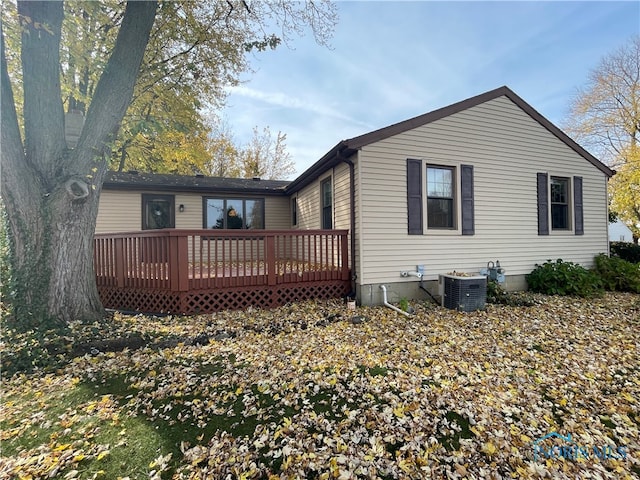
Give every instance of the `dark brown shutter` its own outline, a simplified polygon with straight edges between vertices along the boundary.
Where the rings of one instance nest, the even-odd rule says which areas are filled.
[[[549,212],[548,189],[548,175],[545,173],[537,173],[537,196],[538,218],[538,235],[549,235]]]
[[[584,235],[583,205],[583,178],[578,176],[574,176],[573,181],[574,203],[574,207],[575,235]]]
[[[423,234],[423,213],[422,190],[422,160],[407,159],[407,190],[408,224],[408,235],[419,235]]]
[[[461,165],[461,196],[462,218],[462,235],[472,235],[475,233],[474,202],[474,179],[473,175],[474,171],[472,165]]]

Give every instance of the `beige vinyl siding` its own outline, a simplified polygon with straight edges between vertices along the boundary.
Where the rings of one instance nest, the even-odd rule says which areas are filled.
[[[333,168],[333,229],[350,229],[350,178],[349,167],[346,163],[342,163]]]
[[[96,233],[137,231],[141,230],[142,217],[141,196],[141,192],[134,192],[111,190],[103,190],[100,197],[96,226]]]
[[[96,233],[138,231],[142,230],[142,193],[150,193],[167,194],[167,192],[158,191],[153,192],[110,190],[105,189],[101,195],[97,218]],[[198,193],[171,193],[175,198],[175,226],[179,229],[203,229],[203,198],[216,196],[218,194],[205,195]],[[267,196],[234,194],[222,196],[238,198],[265,198],[265,229],[290,229],[290,210],[288,197],[280,196]],[[185,212],[180,212],[178,207],[182,204]]]
[[[362,210],[361,228],[362,268],[358,281],[363,284],[404,281],[399,275],[400,270],[413,270],[417,264],[425,264],[428,278],[451,271],[477,272],[490,261],[499,260],[508,274],[527,274],[534,268],[534,264],[558,258],[591,265],[595,254],[607,251],[606,176],[553,135],[504,96],[367,146],[360,153],[360,171],[363,190],[360,194]],[[475,235],[463,236],[458,233],[431,233],[425,228],[425,235],[408,235],[407,230],[406,158],[421,159],[426,163],[455,166],[458,179],[460,164],[474,165]],[[548,172],[549,176],[583,176],[584,235],[577,236],[570,232],[553,232],[548,236],[537,236],[536,172]],[[423,180],[423,207],[426,212],[426,197]]]
[[[333,169],[334,179],[333,183],[334,187],[334,229],[349,231],[348,240],[349,264],[351,268],[353,264],[351,257],[351,234],[351,206],[350,183],[350,166],[345,163],[341,163]],[[354,161],[355,157],[350,160]]]
[[[320,202],[320,181],[318,180],[303,188],[297,194],[298,222],[297,229],[321,229]],[[321,177],[326,179],[326,174]]]
[[[290,198],[283,196],[274,197],[272,196],[265,197],[265,229],[280,229],[284,230],[291,229],[291,219]]]
[[[330,176],[332,180],[332,209],[333,229],[350,229],[350,169],[347,163],[340,163],[339,165],[322,173],[315,181],[301,190],[296,194],[298,209],[298,223],[297,228],[302,229],[321,229],[322,220],[320,186],[322,182]]]

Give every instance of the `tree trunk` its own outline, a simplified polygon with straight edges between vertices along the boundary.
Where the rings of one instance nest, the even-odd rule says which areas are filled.
[[[92,321],[105,316],[97,291],[93,263],[93,238],[99,195],[88,193],[86,184],[71,180],[64,183],[57,183],[50,194],[32,190],[40,200],[39,205],[31,205],[17,213],[14,208],[7,208],[13,249],[12,278],[15,295],[13,299],[15,326],[23,330],[62,326],[74,320]],[[11,192],[4,192],[7,205],[15,205]]]
[[[6,208],[11,253],[13,325],[21,330],[40,329],[64,325],[73,320],[93,321],[104,315],[95,282],[93,258],[93,239],[101,187],[107,168],[110,145],[129,104],[156,11],[157,2],[128,2],[113,52],[98,83],[79,139],[74,149],[67,148],[64,135],[64,115],[61,97],[59,48],[63,11],[62,2],[17,2],[22,24],[22,59],[24,94],[24,146],[22,142],[6,61],[4,37],[1,29],[1,63],[2,197]]]

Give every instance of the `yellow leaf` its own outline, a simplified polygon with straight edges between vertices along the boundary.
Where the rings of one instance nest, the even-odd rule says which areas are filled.
[[[562,398],[559,403],[562,406],[566,406],[568,402],[566,398]]]
[[[621,395],[627,400],[633,404],[637,403],[636,402],[634,397],[630,394],[626,392],[623,392]]]
[[[100,452],[97,456],[97,460],[101,460],[110,454],[111,453],[107,450]]]
[[[236,395],[240,395],[243,391],[243,388],[242,387],[238,387],[235,392]]]
[[[67,449],[72,445],[70,444],[60,444],[52,450],[55,452],[58,452],[63,451]]]
[[[497,451],[497,449],[495,445],[491,442],[486,442],[482,447],[482,451],[490,456],[494,455]]]
[[[85,457],[85,455],[81,453],[75,456],[74,456],[73,460],[74,462],[78,462],[82,461]]]

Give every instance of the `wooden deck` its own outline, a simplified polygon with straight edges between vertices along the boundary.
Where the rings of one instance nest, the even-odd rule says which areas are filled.
[[[186,230],[166,229],[149,231],[101,234],[95,236],[94,258],[97,286],[105,308],[127,311],[188,314],[212,312],[227,309],[241,309],[251,306],[267,308],[305,299],[340,297],[350,290],[350,271],[348,261],[347,230]]]

